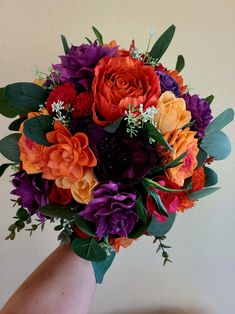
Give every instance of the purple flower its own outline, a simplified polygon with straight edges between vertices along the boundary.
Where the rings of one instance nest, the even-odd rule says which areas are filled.
[[[142,179],[150,170],[156,166],[157,162],[157,155],[153,147],[147,143],[145,143],[138,138],[130,138],[126,133],[118,132],[114,134],[107,133],[101,128],[94,126],[90,128],[89,136],[90,142],[96,152],[98,162],[96,167],[94,168],[94,172],[99,181],[106,181],[111,180],[117,182],[121,182],[127,185],[132,185]]]
[[[61,64],[53,65],[54,70],[59,71],[60,75],[60,79],[63,83],[66,82],[71,82],[84,89],[89,90],[91,86],[94,75],[94,69],[98,63],[100,59],[106,56],[115,56],[117,52],[117,47],[111,48],[93,43],[95,44],[84,44],[80,46],[72,46],[67,55],[63,56],[60,56]]]
[[[115,183],[110,181],[110,182],[99,185],[95,187],[93,194],[93,198],[83,211],[79,213],[80,216],[96,225],[96,236],[101,238],[109,234],[116,235],[123,237],[127,237],[132,230],[136,223],[138,219],[135,208],[136,195],[128,191],[123,185],[119,183]]]
[[[192,116],[192,120],[194,120],[195,121],[192,127],[193,130],[197,131],[197,135],[202,138],[205,134],[205,130],[208,125],[213,118],[212,114],[211,116],[211,111],[209,103],[204,99],[199,98],[198,95],[192,95],[192,96],[188,93],[187,93],[183,95],[186,103],[186,108],[191,112]]]
[[[181,91],[175,79],[173,78],[169,75],[161,71],[158,71],[156,72],[159,77],[160,81],[161,91],[162,93],[166,91],[171,91],[177,98],[181,97]]]
[[[19,200],[20,204],[23,208],[27,209],[30,215],[37,214],[41,221],[45,221],[45,217],[37,210],[50,202],[48,200],[48,195],[51,184],[49,180],[42,179],[41,174],[28,175],[25,171],[18,171],[14,176],[12,183],[15,189],[10,193],[14,195],[19,196]]]

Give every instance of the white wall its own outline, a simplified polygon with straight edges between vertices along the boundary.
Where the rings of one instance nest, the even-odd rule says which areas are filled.
[[[130,41],[133,37],[141,50],[145,48],[147,39],[146,30],[155,25],[160,35],[172,22],[176,25],[177,31],[173,42],[163,60],[167,66],[174,67],[177,54],[183,54],[186,60],[186,67],[183,73],[186,81],[193,88],[193,92],[206,96],[214,93],[213,113],[217,114],[229,106],[234,107],[235,97],[235,68],[234,64],[235,38],[235,2],[231,0],[216,1],[186,0],[167,1],[113,0],[43,0],[39,1],[25,0],[0,0],[0,87],[12,82],[32,80],[32,69],[37,65],[39,69],[46,70],[52,62],[57,62],[57,56],[63,53],[59,34],[64,33],[71,43],[80,44],[85,36],[92,37],[91,26],[94,25],[101,30],[106,40],[117,39],[122,47],[128,47]],[[163,267],[161,257],[155,255],[155,248],[150,239],[141,239],[129,249],[121,251],[107,275],[104,284],[98,287],[91,311],[92,314],[110,314],[157,313],[182,314],[189,313],[230,314],[235,313],[235,241],[234,188],[235,166],[234,153],[225,161],[217,162],[212,166],[219,173],[221,190],[213,195],[201,200],[200,205],[184,214],[180,214],[173,229],[169,234],[167,242],[174,247],[170,251],[174,263]],[[50,227],[46,228],[44,233],[37,231],[30,239],[26,232],[21,232],[14,241],[4,241],[13,213],[12,203],[8,201],[11,185],[6,174],[0,181],[1,201],[0,215],[1,219],[0,230],[0,306],[22,281],[57,244],[56,235]],[[8,120],[1,117],[0,138],[7,134]],[[230,134],[233,144],[235,139],[234,123],[225,130]]]

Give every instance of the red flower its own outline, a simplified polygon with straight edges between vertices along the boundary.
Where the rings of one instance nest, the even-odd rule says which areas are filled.
[[[50,203],[55,204],[66,205],[70,203],[73,199],[70,189],[66,189],[60,188],[54,183],[53,184],[50,191],[48,198],[49,198]]]
[[[88,115],[91,113],[93,101],[93,94],[90,92],[85,91],[78,94],[76,101],[76,102],[73,106],[72,116],[75,118],[78,117],[86,115]]]
[[[46,102],[46,107],[50,114],[52,111],[52,104],[54,103],[58,103],[56,102],[61,101],[64,103],[65,109],[69,104],[72,108],[75,103],[76,103],[77,97],[77,93],[74,85],[70,83],[66,83],[57,87],[53,90],[51,92]]]

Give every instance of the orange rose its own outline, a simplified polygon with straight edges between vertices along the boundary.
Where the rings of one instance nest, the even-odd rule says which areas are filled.
[[[143,103],[144,107],[144,110],[152,106],[156,106],[157,101],[160,94],[160,83],[159,79],[155,73],[153,67],[148,65],[144,65],[141,61],[135,59],[129,56],[119,56],[115,57],[103,57],[95,69],[95,76],[93,82],[92,89],[94,94],[93,115],[93,119],[95,123],[101,126],[107,125],[123,116],[129,105],[134,105],[138,106]]]
[[[60,178],[64,178],[70,182],[71,184],[82,178],[84,174],[84,167],[94,167],[97,163],[96,158],[93,153],[89,147],[88,138],[85,134],[79,132],[72,136],[69,132],[60,122],[56,121],[54,123],[54,131],[49,132],[45,135],[47,139],[52,145],[46,148],[45,165],[43,171],[43,178],[51,180],[55,180]]]
[[[132,243],[133,241],[134,240],[126,237],[114,238],[110,237],[109,240],[110,244],[113,246],[115,251],[118,252],[119,252],[120,246],[124,247],[125,248],[129,247]]]
[[[169,91],[165,91],[160,97],[157,104],[157,112],[154,117],[154,122],[159,131],[164,135],[169,132],[175,131],[177,129],[181,128],[185,125],[190,122],[191,118],[191,112],[186,110],[186,106],[185,102],[183,98],[176,98],[174,94]]]
[[[95,178],[91,169],[87,168],[84,170],[84,174],[83,177],[79,180],[78,180],[71,184],[68,180],[64,179],[57,179],[56,181],[56,185],[62,188],[67,189],[71,189],[71,192],[73,197],[78,203],[87,204],[88,204],[92,197],[92,189],[96,186],[97,182]]]
[[[198,140],[195,138],[196,132],[190,131],[189,127],[182,130],[177,130],[172,133],[167,133],[164,137],[173,148],[175,152],[168,152],[168,161],[173,160],[180,156],[182,154],[187,151],[186,155],[183,159],[181,164],[177,167],[171,168],[166,169],[166,173],[170,180],[179,185],[179,186],[183,186],[185,179],[192,176],[193,172],[197,165],[197,155],[199,150],[197,145]]]
[[[42,172],[43,166],[43,158],[45,151],[45,146],[38,144],[35,142],[31,140],[24,135],[23,134],[20,138],[19,142],[20,154],[20,159],[22,162],[22,166],[25,171],[29,174],[34,174]]]

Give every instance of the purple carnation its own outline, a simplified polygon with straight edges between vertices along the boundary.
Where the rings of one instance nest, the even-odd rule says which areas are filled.
[[[126,133],[118,132],[114,134],[107,133],[101,128],[94,126],[90,128],[89,136],[90,142],[96,152],[98,163],[94,170],[94,172],[99,181],[106,181],[111,180],[117,182],[121,182],[127,185],[133,185],[143,178],[148,172],[156,166],[157,162],[157,155],[155,149],[147,143],[142,141],[138,138],[130,138]]]
[[[45,205],[49,204],[48,195],[51,184],[51,182],[42,178],[40,174],[28,175],[25,171],[20,171],[15,174],[12,183],[15,189],[10,193],[14,195],[19,196],[19,202],[22,207],[28,210],[30,215],[37,214],[41,221],[45,221],[45,216],[41,215],[38,209]]]
[[[132,230],[136,223],[138,219],[135,208],[136,195],[132,193],[125,189],[123,185],[119,183],[115,183],[110,181],[110,182],[96,186],[93,193],[93,198],[83,211],[79,213],[80,216],[96,225],[96,236],[101,238],[109,234],[116,235],[123,237],[127,237]]]
[[[205,130],[208,125],[213,118],[212,114],[211,116],[211,111],[209,103],[204,99],[199,98],[198,95],[192,95],[192,97],[189,93],[185,93],[183,97],[184,97],[186,104],[186,108],[191,112],[192,116],[192,120],[194,120],[195,121],[192,127],[193,130],[197,131],[197,135],[202,138],[205,134]]]
[[[63,83],[70,82],[88,90],[90,89],[94,75],[94,69],[98,63],[100,59],[106,56],[115,56],[117,52],[117,47],[111,48],[93,43],[95,44],[84,44],[80,46],[72,46],[67,55],[63,56],[60,56],[61,64],[53,65],[54,70],[59,71],[60,75],[60,79]]]
[[[171,91],[177,98],[181,97],[181,91],[176,80],[169,75],[161,71],[158,71],[156,72],[159,77],[160,81],[161,91],[162,93],[166,91]]]

